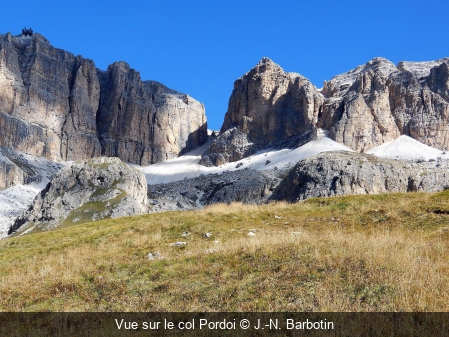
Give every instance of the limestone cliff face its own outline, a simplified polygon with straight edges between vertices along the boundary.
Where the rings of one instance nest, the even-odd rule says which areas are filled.
[[[164,160],[189,151],[198,146],[204,144],[207,140],[207,123],[204,105],[186,94],[172,90],[160,83],[155,81],[145,81],[144,85],[148,93],[152,97],[155,110],[153,127],[154,133],[154,143],[162,145],[155,157],[160,159],[152,161],[154,162]]]
[[[326,98],[323,107],[318,126],[329,131],[329,137],[338,142],[345,145],[358,152],[366,151],[387,141],[393,140],[401,135],[390,109],[389,98],[389,90],[387,84],[388,79],[393,73],[398,71],[395,65],[387,60],[378,58],[347,73],[334,77],[330,82],[326,82],[323,88],[323,93]]]
[[[0,145],[37,156],[42,156],[52,160],[77,160],[103,155],[118,156],[126,161],[138,164],[147,164],[163,160],[177,155],[186,148],[201,145],[207,136],[206,122],[203,105],[186,95],[165,93],[160,98],[158,92],[140,80],[139,74],[123,62],[115,63],[105,73],[97,70],[93,61],[89,60],[54,47],[40,34],[13,36],[9,33],[0,37],[0,131]]]
[[[204,143],[207,139],[207,127],[204,106],[189,96],[172,90],[157,82],[153,81],[142,82],[139,73],[132,69],[124,62],[117,62],[108,67],[107,72],[98,72],[101,80],[101,105],[97,116],[98,132],[102,148],[102,154],[108,156],[116,156],[128,162],[145,165],[162,161],[178,156],[182,152]]]
[[[399,136],[405,134],[427,145],[446,150],[449,148],[448,128],[449,122],[448,59],[431,62],[401,62],[397,67],[386,59],[376,58],[368,63],[346,73],[337,76],[325,84],[322,92],[326,97],[317,127],[329,130],[329,137],[359,152],[364,152],[387,141],[395,139]]]
[[[401,135],[407,135],[425,144],[443,150],[449,149],[449,58],[427,62],[400,62],[397,66],[384,58],[376,58],[346,73],[336,76],[325,84],[320,93],[309,81],[298,74],[284,72],[279,66],[267,58],[263,58],[256,67],[235,82],[229,105],[220,134],[212,143],[202,160],[204,165],[219,165],[246,157],[261,147],[269,147],[278,142],[301,136],[307,140],[307,135],[314,135],[319,128],[326,130],[330,138],[358,152],[365,152],[388,141],[394,140]]]
[[[323,100],[322,96],[310,82],[310,81],[298,74],[285,72],[279,65],[267,58],[263,58],[255,67],[234,83],[234,89],[230,98],[227,112],[219,136],[212,144],[206,156],[209,161],[216,166],[226,162],[239,160],[259,147],[275,142],[311,132],[315,127]]]
[[[10,33],[5,36],[0,36],[0,126],[3,131],[0,136],[0,145],[16,149],[37,156],[43,156],[53,160],[70,160],[93,156],[100,154],[100,145],[96,135],[96,121],[95,114],[98,107],[100,89],[95,67],[93,62],[55,48],[41,35],[12,37]]]
[[[399,69],[401,69],[403,74],[391,80],[389,87],[390,93],[390,103],[393,108],[392,111],[401,132],[417,140],[430,146],[444,150],[449,150],[449,57],[435,62],[431,62],[427,68],[428,72],[424,73],[423,78],[414,72],[413,64],[411,65],[404,62],[399,64]]]
[[[322,98],[310,81],[298,74],[285,72],[281,67],[267,58],[263,58],[253,69],[235,82],[229,105],[221,131],[223,132],[234,127],[239,127],[254,142],[268,142],[292,136],[309,131],[317,121],[319,107],[322,103]]]
[[[0,190],[1,190],[20,184],[30,184],[32,183],[45,185],[48,181],[50,181],[53,175],[62,168],[64,164],[54,162],[43,157],[36,157],[13,149],[0,146]]]
[[[0,190],[2,190],[18,184],[23,184],[25,175],[23,171],[16,165],[10,160],[0,152]]]

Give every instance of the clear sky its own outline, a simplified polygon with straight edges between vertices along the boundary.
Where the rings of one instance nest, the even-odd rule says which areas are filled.
[[[143,80],[156,80],[171,88],[188,94],[205,104],[210,129],[220,129],[234,81],[255,66],[262,57],[267,56],[288,71],[297,72],[308,78],[318,87],[326,80],[379,56],[387,58],[396,64],[400,61],[423,61],[449,57],[449,0],[407,1],[317,1],[288,0],[284,1],[186,0],[182,1],[168,0],[89,1],[1,0],[0,33],[19,34],[24,26],[29,27],[45,36],[54,46],[94,60],[97,67],[104,70],[113,62],[123,60],[140,72]]]

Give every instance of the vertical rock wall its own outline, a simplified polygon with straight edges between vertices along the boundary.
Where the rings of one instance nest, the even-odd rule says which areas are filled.
[[[325,84],[322,91],[326,98],[323,107],[323,112],[317,126],[329,130],[329,137],[359,152],[364,152],[385,142],[393,140],[404,134],[432,147],[447,150],[449,146],[449,122],[448,59],[430,62],[401,62],[397,67],[388,60],[381,58],[376,58],[349,72],[337,76]]]
[[[234,89],[230,98],[227,112],[218,138],[213,141],[208,151],[202,159],[202,163],[206,165],[220,165],[227,162],[239,160],[260,148],[275,142],[288,139],[292,137],[309,134],[314,130],[323,101],[323,97],[307,79],[298,74],[285,72],[281,67],[267,58],[263,58],[255,67],[234,83]]]
[[[123,62],[113,63],[106,72],[98,71],[92,61],[54,47],[40,34],[13,36],[9,33],[0,37],[0,145],[37,156],[41,156],[55,161],[64,160],[79,160],[102,155],[119,157],[126,162],[145,165],[177,156],[183,151],[203,144],[207,137],[207,129],[204,106],[189,96],[173,91],[159,84],[147,84],[140,79],[140,74]],[[165,90],[154,90],[159,86]]]

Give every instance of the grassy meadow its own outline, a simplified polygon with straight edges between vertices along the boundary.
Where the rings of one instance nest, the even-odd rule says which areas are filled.
[[[99,221],[0,240],[0,311],[449,311],[449,190],[435,194],[417,193],[358,196],[312,199],[294,204],[276,203],[265,205],[217,204],[198,211],[170,212]],[[170,245],[180,241],[187,243],[178,247]],[[161,258],[147,259],[150,252]]]

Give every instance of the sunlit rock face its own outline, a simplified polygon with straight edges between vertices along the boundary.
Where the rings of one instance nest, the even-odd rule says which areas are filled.
[[[155,81],[142,81],[139,73],[132,69],[124,62],[116,62],[110,66],[106,72],[98,72],[101,83],[101,104],[97,115],[98,133],[102,149],[102,154],[108,156],[116,156],[127,162],[145,165],[162,161],[176,157],[181,153],[203,144],[207,139],[207,126],[204,105],[187,95],[170,89]]]
[[[258,64],[234,83],[234,89],[231,95],[227,112],[219,136],[212,143],[208,152],[202,162],[206,164],[220,165],[227,162],[239,160],[252,153],[259,148],[281,140],[285,140],[297,136],[309,134],[314,130],[319,114],[319,110],[323,103],[323,98],[311,82],[299,74],[286,72],[278,65],[267,58],[262,58]]]
[[[78,160],[102,155],[117,156],[126,161],[138,164],[147,164],[164,160],[206,142],[207,129],[204,106],[189,96],[169,89],[156,82],[142,82],[138,73],[123,62],[114,63],[104,72],[97,70],[93,61],[53,47],[41,34],[13,36],[9,33],[0,37],[0,130],[0,145],[53,160]]]
[[[100,144],[96,136],[96,112],[98,108],[100,88],[95,66],[92,61],[55,48],[42,36],[38,34],[31,36],[20,35],[15,38],[8,34],[0,37],[0,125],[3,131],[0,136],[0,145],[16,149],[33,155],[46,157],[52,160],[70,160],[99,155],[101,151]]]
[[[147,213],[148,209],[147,204],[147,185],[143,173],[129,166],[117,158],[110,158],[101,157],[73,163],[65,167],[55,174],[52,180],[36,198],[26,212],[19,216],[9,230],[9,235],[17,230],[33,229],[46,230],[55,228],[63,223],[67,225],[75,224],[102,219],[113,218]]]
[[[318,123],[318,127],[329,130],[329,137],[359,152],[364,152],[384,143],[395,139],[402,135],[407,135],[423,143],[436,148],[447,150],[449,146],[448,130],[449,120],[449,92],[448,71],[449,59],[427,62],[400,62],[397,67],[388,60],[381,58],[376,58],[348,72],[335,77],[324,85],[322,92],[326,98],[323,107]]]
[[[425,144],[443,150],[449,150],[449,58],[427,62],[400,62],[397,66],[384,58],[376,58],[348,72],[336,76],[324,84],[323,89],[319,91],[306,79],[298,74],[284,72],[281,67],[264,57],[254,68],[235,82],[220,134],[211,144],[201,161],[205,165],[220,165],[247,157],[263,147],[269,147],[299,137],[298,141],[290,143],[296,145],[311,138],[323,131],[328,137],[358,152],[365,152],[384,143],[395,139],[402,135],[407,135]]]

